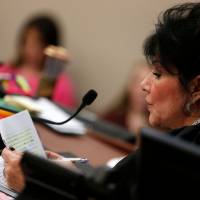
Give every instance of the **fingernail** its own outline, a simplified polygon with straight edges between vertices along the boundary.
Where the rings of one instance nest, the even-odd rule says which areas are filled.
[[[15,148],[14,147],[10,147],[8,148],[12,151],[15,151]]]

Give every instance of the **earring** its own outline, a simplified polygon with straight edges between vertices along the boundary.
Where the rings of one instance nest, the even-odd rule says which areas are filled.
[[[191,112],[191,107],[192,103],[191,102],[187,102],[185,106],[185,109],[188,114],[192,113]]]
[[[188,114],[191,114],[192,112],[192,111],[191,107],[193,103],[191,102],[187,102],[185,106],[185,109]]]

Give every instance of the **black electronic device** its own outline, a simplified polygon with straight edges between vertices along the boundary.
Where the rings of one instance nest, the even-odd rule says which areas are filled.
[[[160,132],[150,128],[143,128],[142,131],[141,163],[140,169],[139,184],[139,199],[142,200],[152,199],[156,200],[160,199],[164,200],[175,199],[199,199],[200,173],[200,149],[198,146],[194,145],[174,136]]]
[[[86,175],[79,172],[76,172],[63,167],[56,164],[52,161],[42,158],[27,152],[25,152],[22,158],[21,163],[22,169],[24,173],[26,182],[26,186],[24,190],[19,194],[16,200],[42,200],[44,199],[53,200],[57,199],[62,200],[70,200],[101,199],[110,200],[110,193],[112,195],[113,185],[105,185],[98,182],[94,179],[94,174]]]

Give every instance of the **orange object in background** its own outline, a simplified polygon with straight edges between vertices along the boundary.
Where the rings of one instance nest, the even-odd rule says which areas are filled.
[[[0,119],[10,116],[14,114],[13,112],[5,111],[7,110],[0,109]]]

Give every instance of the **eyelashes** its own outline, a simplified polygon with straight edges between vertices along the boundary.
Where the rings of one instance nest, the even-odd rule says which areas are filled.
[[[161,73],[157,72],[152,72],[154,76],[158,79],[161,77]]]

